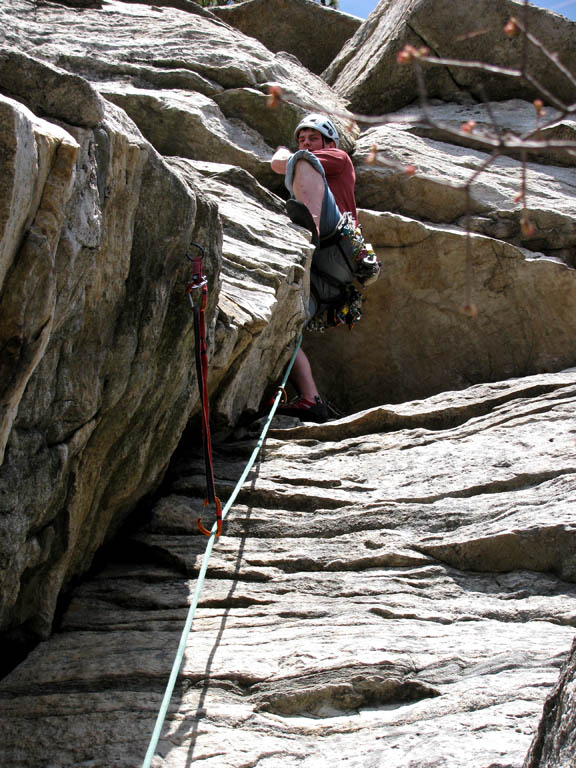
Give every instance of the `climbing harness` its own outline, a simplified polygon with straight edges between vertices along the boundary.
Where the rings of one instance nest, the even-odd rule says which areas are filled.
[[[207,279],[203,272],[203,261],[205,254],[205,249],[197,243],[191,241],[190,246],[198,250],[198,255],[192,256],[188,251],[186,255],[193,265],[193,276],[186,288],[193,310],[194,316],[195,354],[197,377],[201,403],[202,419],[202,430],[207,490],[207,497],[202,506],[215,505],[217,531],[215,536],[220,536],[222,529],[222,509],[220,499],[216,496],[215,487],[211,442],[209,413],[208,376],[208,364],[205,317],[208,295]],[[205,536],[210,536],[210,531],[202,524],[202,518],[197,518],[197,527]],[[199,295],[195,300],[192,295],[199,291]]]
[[[340,293],[337,301],[328,305],[318,301],[319,309],[307,325],[308,330],[322,332],[328,328],[346,325],[350,330],[362,318],[363,314],[362,306],[364,299],[363,295],[353,284],[349,283],[343,286],[339,283]],[[315,293],[313,285],[310,290]],[[322,276],[325,281],[326,276]]]
[[[187,616],[164,695],[142,768],[150,768],[161,733],[186,648],[187,638],[190,632],[201,593],[204,583],[210,557],[217,535],[217,523],[212,528],[197,581],[194,595]],[[261,449],[270,426],[284,392],[286,384],[302,340],[300,335],[283,379],[266,420],[260,436],[244,470],[222,512],[221,516],[224,520],[236,499]]]
[[[286,204],[287,214],[293,222],[310,230],[316,247],[313,255],[311,269],[310,289],[313,307],[307,329],[314,331],[322,331],[333,326],[346,325],[350,330],[362,317],[362,306],[364,299],[363,288],[378,278],[381,266],[371,245],[365,241],[360,228],[351,212],[344,213],[333,231],[319,240],[314,222],[306,206],[291,198]]]
[[[354,268],[354,277],[364,286],[369,285],[377,279],[380,273],[381,265],[376,256],[371,244],[366,242],[362,234],[361,227],[355,221],[351,212],[345,212],[337,228],[341,237],[349,240],[351,251],[351,257]]]
[[[370,244],[365,242],[360,226],[356,224],[352,213],[346,212],[342,216],[336,228],[330,235],[321,239],[313,258],[311,270],[311,291],[319,308],[309,323],[308,330],[323,331],[327,328],[344,325],[350,329],[363,317],[363,288],[378,278],[381,266]],[[360,283],[360,291],[356,285]]]
[[[381,266],[370,244],[366,243],[352,213],[345,212],[333,232],[321,239],[312,260],[311,275],[311,292],[317,304],[317,311],[308,326],[309,330],[322,331],[330,327],[345,325],[350,329],[362,318],[363,291],[364,287],[378,278]]]

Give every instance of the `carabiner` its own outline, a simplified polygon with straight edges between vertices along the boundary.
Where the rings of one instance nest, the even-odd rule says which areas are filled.
[[[216,508],[216,525],[217,527],[215,535],[217,539],[221,535],[223,522],[222,519],[222,508],[220,499],[215,496],[214,501]],[[211,536],[212,531],[207,529],[203,524],[201,518],[197,518],[197,528],[204,536]],[[203,503],[204,507],[208,506],[211,502],[206,498]]]
[[[193,241],[191,241],[189,246],[192,246],[196,248],[201,251],[201,256],[197,256],[195,257],[191,256],[187,251],[186,256],[189,260],[194,261],[198,259],[204,259],[205,255],[205,248],[201,245],[200,244]]]
[[[200,251],[201,255],[199,256],[192,256],[187,250],[186,257],[194,264],[194,274],[191,282],[187,284],[186,291],[189,295],[195,288],[202,288],[207,285],[207,279],[203,272],[203,260],[205,256],[205,250],[203,246],[195,242],[191,242],[189,247],[195,247]],[[191,296],[190,298],[191,303],[193,303]]]

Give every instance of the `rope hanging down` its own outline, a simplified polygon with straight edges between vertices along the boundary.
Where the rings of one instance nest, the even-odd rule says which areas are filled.
[[[205,317],[208,295],[207,279],[203,272],[203,259],[205,255],[205,249],[194,241],[189,245],[199,250],[199,255],[193,256],[187,253],[187,257],[193,264],[194,273],[191,281],[187,286],[186,291],[193,309],[194,317],[195,352],[197,378],[200,395],[202,415],[202,430],[207,490],[207,497],[204,501],[204,506],[215,504],[216,513],[217,531],[216,536],[220,536],[222,528],[222,509],[220,499],[216,496],[215,487],[211,442],[209,413],[208,374],[208,364]],[[209,536],[211,532],[203,526],[201,518],[197,518],[197,527],[204,535]],[[195,302],[192,295],[194,291],[200,291],[200,296]]]
[[[217,522],[212,527],[199,574],[194,595],[188,613],[163,699],[142,768],[150,768],[157,746],[186,648],[187,638],[190,632],[207,571],[209,560],[217,534]],[[302,340],[300,336],[274,400],[272,407],[264,425],[262,432],[244,470],[222,512],[222,520],[226,518],[227,514],[234,503],[261,449],[273,418],[281,399]]]

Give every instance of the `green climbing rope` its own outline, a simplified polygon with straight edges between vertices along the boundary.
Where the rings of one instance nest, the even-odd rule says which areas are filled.
[[[186,648],[187,639],[191,629],[199,599],[204,583],[209,560],[216,538],[218,524],[214,523],[208,540],[193,599],[190,606],[168,682],[142,768],[150,768],[157,746]],[[222,512],[222,519],[225,519],[249,473],[260,451],[281,398],[302,340],[300,335],[293,354],[286,370],[281,386],[278,391],[257,443],[243,472]]]

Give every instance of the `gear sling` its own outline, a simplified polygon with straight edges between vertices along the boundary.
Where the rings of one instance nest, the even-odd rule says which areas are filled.
[[[351,213],[344,213],[333,231],[324,238],[319,239],[313,219],[307,207],[294,199],[289,199],[286,204],[287,214],[293,222],[308,229],[312,234],[312,242],[316,246],[312,260],[310,283],[311,300],[310,305],[311,318],[308,325],[309,330],[319,330],[344,324],[351,328],[362,316],[363,293],[353,284],[357,281],[362,287],[378,277],[380,270],[380,265],[370,245],[365,243],[360,231]]]

